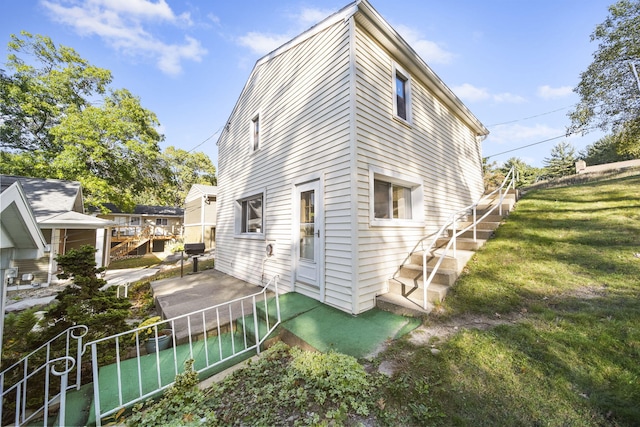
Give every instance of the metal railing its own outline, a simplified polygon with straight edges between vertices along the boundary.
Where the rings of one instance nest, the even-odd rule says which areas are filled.
[[[74,388],[79,389],[81,381],[80,363],[83,349],[82,340],[89,330],[86,326],[80,325],[72,327],[61,333],[0,373],[0,419],[5,426],[4,417],[8,411],[14,410],[13,425],[23,425],[41,416],[45,417],[43,426],[48,424],[49,409],[54,405],[60,403],[59,417],[60,425],[64,425],[65,416],[64,407],[67,390]],[[60,342],[64,337],[64,352],[56,352],[53,347]],[[75,381],[68,385],[68,377],[75,368]],[[62,357],[52,353],[63,353]],[[60,364],[65,366],[60,371]]]
[[[281,321],[278,293],[278,276],[274,276],[262,291],[207,308],[87,343],[84,347],[90,349],[92,363],[95,418],[97,427],[101,425],[101,419],[113,415],[121,409],[154,396],[174,383],[176,375],[180,373],[184,361],[194,359],[194,370],[201,373],[245,353],[253,351],[260,354],[260,347]],[[110,364],[109,381],[113,383],[115,374],[116,390],[111,389],[111,402],[103,405],[101,384],[99,356],[99,347],[115,351],[115,364]],[[147,337],[158,348],[164,329],[171,329],[170,348],[145,355],[141,347]],[[267,290],[273,285],[275,308],[268,305]],[[264,304],[263,317],[259,317],[258,303]],[[135,349],[125,350],[129,342],[135,343]],[[125,381],[134,387],[122,387]],[[261,319],[266,327],[260,328]]]
[[[500,187],[483,196],[475,203],[459,210],[452,214],[450,218],[439,230],[433,237],[428,237],[421,240],[417,246],[422,245],[423,255],[422,263],[423,269],[423,307],[426,311],[428,302],[427,297],[428,288],[435,276],[441,264],[451,249],[455,259],[457,248],[457,237],[472,229],[473,237],[473,242],[477,241],[477,225],[492,213],[497,207],[499,211],[499,215],[502,215],[502,204],[505,198],[508,193],[509,187],[515,189],[516,180],[515,169],[512,167],[505,177]],[[451,228],[450,238],[446,245],[442,250],[438,259],[431,270],[430,274],[428,274],[427,258],[435,247],[438,240],[447,233]],[[470,224],[460,230],[456,230],[457,222],[467,218],[471,213],[473,219]],[[479,219],[477,215],[478,206],[484,203],[489,203],[490,207]],[[425,251],[424,243],[428,239],[432,239]],[[436,256],[434,251],[433,256]]]

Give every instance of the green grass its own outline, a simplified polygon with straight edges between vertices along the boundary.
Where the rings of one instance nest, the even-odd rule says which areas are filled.
[[[519,201],[517,208],[482,250],[477,253],[431,323],[450,321],[461,315],[508,319],[512,321],[488,330],[469,329],[461,331],[444,343],[435,344],[442,352],[433,356],[430,346],[415,346],[405,340],[395,343],[382,358],[393,359],[400,368],[394,378],[403,378],[409,385],[404,394],[388,388],[389,409],[399,420],[420,424],[402,404],[420,398],[413,386],[423,380],[430,392],[422,397],[431,411],[439,415],[436,424],[485,426],[502,425],[544,425],[553,426],[640,425],[640,270],[640,230],[640,175],[602,180],[569,187],[540,190],[529,193]]]
[[[109,270],[123,269],[136,268],[149,267],[158,265],[163,261],[152,253],[142,256],[140,256],[122,259],[111,262],[108,267]]]

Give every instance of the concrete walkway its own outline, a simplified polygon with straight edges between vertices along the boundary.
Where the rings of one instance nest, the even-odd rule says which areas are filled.
[[[165,319],[173,318],[196,311],[201,310],[260,292],[263,288],[248,283],[210,268],[202,272],[186,274],[182,277],[176,277],[155,281],[151,283],[152,292],[155,299],[156,310],[161,317]],[[187,337],[186,319],[177,322],[174,332],[179,343]],[[204,327],[195,320],[191,320],[191,333],[200,333]],[[218,314],[223,317],[228,315],[228,310]],[[245,311],[247,315],[252,311]]]

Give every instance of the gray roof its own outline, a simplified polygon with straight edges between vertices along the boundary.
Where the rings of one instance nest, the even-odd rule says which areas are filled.
[[[133,212],[123,212],[119,207],[112,203],[105,203],[103,206],[109,210],[111,214],[116,214],[124,216],[139,215],[143,216],[145,215],[149,216],[180,217],[184,216],[184,209],[179,207],[163,206],[136,205]],[[91,210],[100,214],[95,207],[90,207]]]
[[[0,175],[0,191],[3,191],[18,180],[39,224],[40,223],[53,216],[72,211],[83,213],[81,186],[79,182],[51,179],[34,178],[5,175]]]

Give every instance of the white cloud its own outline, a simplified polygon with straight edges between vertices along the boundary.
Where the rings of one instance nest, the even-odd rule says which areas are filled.
[[[567,131],[563,128],[556,128],[541,124],[539,124],[532,126],[525,126],[518,124],[510,124],[506,125],[501,125],[493,127],[487,141],[488,141],[498,144],[524,142],[542,140],[556,137],[562,135]]]
[[[240,45],[248,48],[259,56],[262,56],[274,50],[291,39],[291,36],[284,34],[272,34],[256,32],[250,32],[245,35],[238,38],[237,41]]]
[[[83,1],[43,0],[42,4],[51,14],[54,20],[72,27],[81,35],[95,35],[103,39],[114,48],[133,56],[147,56],[155,59],[158,67],[165,73],[172,75],[180,74],[182,67],[182,60],[186,59],[199,62],[207,52],[196,39],[186,36],[183,44],[165,43],[145,29],[144,23],[153,23],[164,22],[179,26],[192,24],[188,12],[177,16],[164,0],[160,0],[156,3],[146,0],[91,0]]]
[[[418,54],[427,64],[447,64],[451,63],[455,56],[453,53],[447,51],[435,42],[425,39],[422,33],[419,31],[404,25],[398,25],[395,28],[404,39]]]
[[[246,47],[259,56],[263,56],[276,49],[307,29],[318,23],[333,13],[332,11],[312,8],[302,8],[299,12],[286,15],[292,21],[292,27],[281,33],[257,32],[255,31],[249,32],[237,38],[236,41],[239,45]]]
[[[564,86],[553,88],[548,85],[544,85],[537,88],[537,94],[538,96],[544,99],[552,99],[561,98],[565,97],[569,95],[573,92],[573,88],[570,86]]]
[[[524,97],[506,92],[497,94],[491,94],[488,89],[476,87],[466,82],[465,84],[458,86],[452,88],[453,92],[461,99],[468,102],[475,102],[487,100],[491,100],[496,103],[522,103],[527,101]]]
[[[477,101],[481,101],[492,98],[487,89],[483,88],[478,88],[470,84],[466,83],[464,85],[458,86],[452,88],[453,92],[460,98],[466,101],[474,102]]]
[[[517,104],[526,102],[526,98],[523,97],[518,95],[513,94],[506,92],[507,93],[502,93],[493,95],[493,100],[498,103],[506,103]]]

